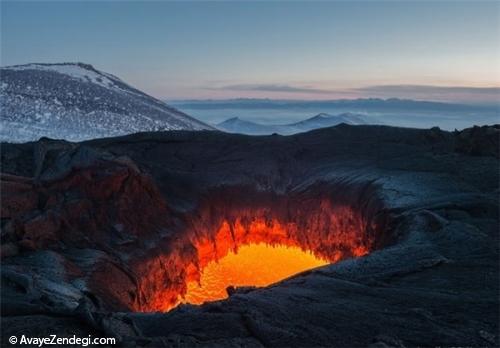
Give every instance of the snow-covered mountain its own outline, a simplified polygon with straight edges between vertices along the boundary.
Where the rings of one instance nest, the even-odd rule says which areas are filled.
[[[0,141],[21,142],[35,140],[43,136],[76,141],[94,138],[122,135],[142,131],[177,130],[213,130],[214,128],[132,87],[113,75],[99,71],[90,65],[81,63],[63,63],[59,64],[32,64],[4,67],[0,68],[0,108],[1,112]]]
[[[289,135],[304,132],[315,129],[328,127],[343,123],[352,125],[371,124],[380,123],[372,120],[363,115],[350,113],[344,113],[337,115],[331,115],[324,113],[317,114],[318,115],[296,123],[281,125],[266,125],[243,120],[237,117],[231,118],[223,122],[216,125],[217,128],[224,131],[232,133],[238,133],[252,135],[267,135],[275,133],[283,135]]]

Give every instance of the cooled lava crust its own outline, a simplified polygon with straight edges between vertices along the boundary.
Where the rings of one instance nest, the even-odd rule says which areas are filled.
[[[476,127],[457,132],[386,127],[341,125],[297,135],[256,137],[207,131],[148,133],[76,143],[47,139],[25,144],[2,144],[1,267],[2,345],[10,335],[40,337],[48,334],[116,337],[122,346],[172,346],[319,347],[498,346],[499,314],[499,127]],[[178,296],[185,292],[187,280],[196,280],[205,264],[250,241],[299,246],[331,260],[332,264],[305,272],[265,288],[232,290],[228,299],[199,306],[181,305],[172,310]]]

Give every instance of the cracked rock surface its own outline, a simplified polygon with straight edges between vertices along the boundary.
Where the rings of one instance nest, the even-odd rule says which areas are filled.
[[[147,133],[75,143],[47,139],[25,144],[2,144],[1,266],[2,345],[8,345],[8,336],[23,334],[37,336],[45,334],[115,336],[122,346],[167,347],[221,346],[236,347],[333,347],[499,346],[499,338],[499,127],[477,127],[452,133],[436,129],[422,130],[375,126],[338,126],[297,135],[255,137],[214,132],[181,132]],[[152,312],[151,296],[186,276],[183,260],[195,257],[185,237],[193,221],[219,221],[199,208],[216,197],[233,203],[242,194],[241,204],[256,204],[258,211],[285,220],[286,211],[272,208],[273,203],[285,201],[275,197],[312,197],[318,192],[328,196],[334,206],[348,207],[359,213],[365,234],[375,238],[370,254],[352,259],[347,252],[340,262],[305,272],[265,288],[231,289],[229,299],[199,306],[183,305],[167,313]]]

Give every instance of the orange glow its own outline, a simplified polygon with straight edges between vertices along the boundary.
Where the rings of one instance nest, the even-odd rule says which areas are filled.
[[[228,298],[226,287],[265,286],[277,282],[305,270],[351,258],[366,255],[372,250],[373,235],[365,232],[368,226],[361,216],[348,207],[332,205],[330,201],[325,199],[300,209],[290,206],[275,204],[282,209],[278,214],[267,208],[240,209],[232,208],[224,211],[225,218],[219,219],[211,209],[202,210],[196,219],[192,220],[189,228],[182,237],[172,241],[171,247],[165,255],[156,256],[147,263],[141,265],[143,271],[141,293],[136,311],[168,311],[183,303],[198,304]]]
[[[306,252],[297,247],[273,246],[262,244],[249,244],[240,247],[237,252],[230,252],[219,260],[209,262],[202,270],[199,284],[196,280],[188,282],[185,297],[181,302],[186,303],[196,304],[223,299],[229,297],[225,289],[229,286],[239,287],[244,286],[266,286],[303,271],[329,263],[316,257],[312,253]]]

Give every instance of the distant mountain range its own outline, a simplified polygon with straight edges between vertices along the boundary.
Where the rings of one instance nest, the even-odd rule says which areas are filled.
[[[0,101],[1,117],[0,140],[15,142],[35,140],[43,136],[78,141],[93,138],[115,136],[144,131],[177,130],[201,130],[214,128],[130,86],[117,77],[97,70],[90,65],[81,63],[62,63],[58,64],[32,64],[4,67],[0,68]]]
[[[232,133],[238,133],[252,135],[268,135],[274,133],[284,135],[289,135],[304,132],[315,129],[333,126],[343,123],[353,125],[357,125],[373,123],[378,123],[362,115],[350,113],[344,113],[337,115],[330,115],[325,113],[321,113],[304,121],[282,125],[267,125],[243,120],[237,117],[231,118],[216,125],[217,128],[224,131]]]
[[[338,100],[288,100],[264,99],[195,100],[171,101],[170,104],[194,116],[211,123],[216,124],[231,117],[237,116],[243,120],[260,123],[268,123],[268,120],[275,120],[274,124],[288,124],[302,120],[304,115],[314,115],[320,113],[335,115],[346,113],[361,114],[380,121],[386,125],[417,128],[428,128],[436,126],[448,130],[461,129],[477,125],[500,124],[500,104],[492,105],[453,104],[449,103],[391,98],[387,99],[365,98],[366,99]]]

